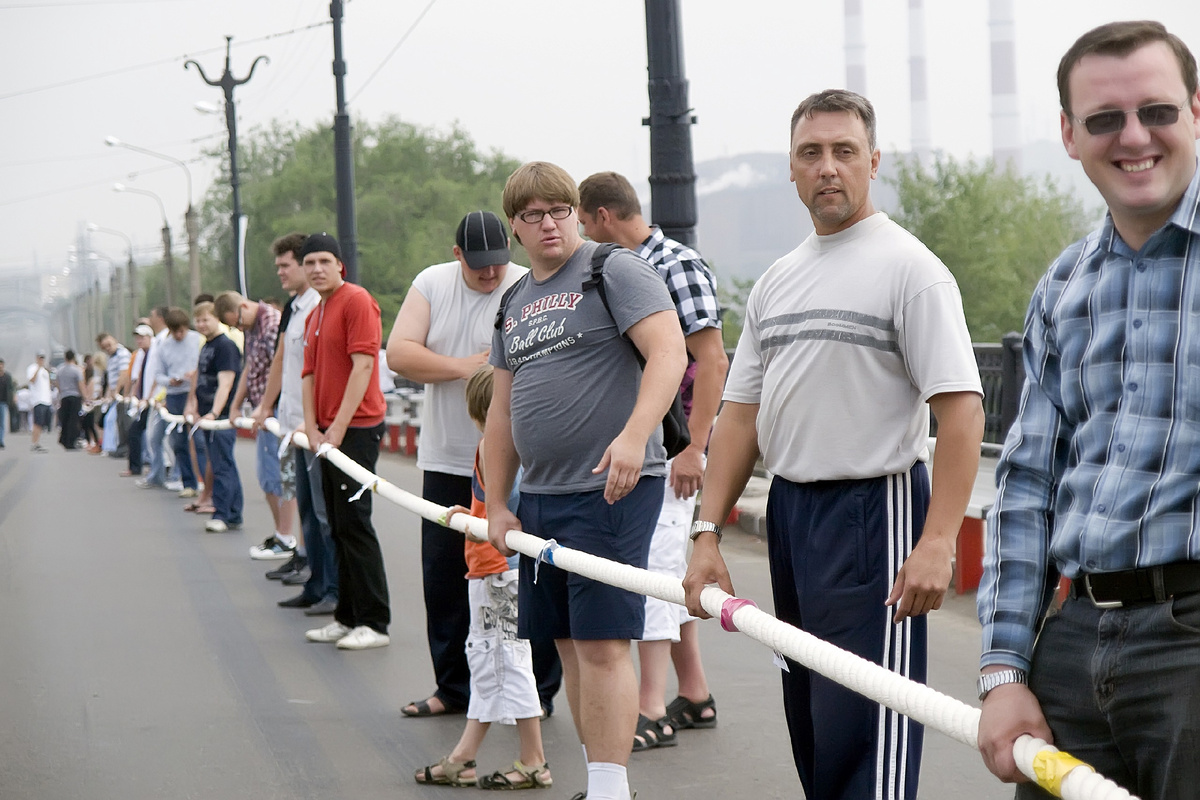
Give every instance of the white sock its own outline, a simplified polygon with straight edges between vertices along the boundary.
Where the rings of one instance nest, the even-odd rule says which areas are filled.
[[[286,546],[294,549],[296,546],[296,538],[293,536],[287,536],[276,531],[275,534],[276,539]]]
[[[618,764],[607,762],[590,762],[588,766],[588,784],[587,795],[590,800],[630,800],[630,794],[628,784],[626,767]]]

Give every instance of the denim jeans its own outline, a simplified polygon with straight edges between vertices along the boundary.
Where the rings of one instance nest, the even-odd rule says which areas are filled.
[[[5,446],[5,436],[9,430],[10,420],[10,410],[7,402],[0,402],[0,446]]]
[[[240,525],[243,517],[243,491],[239,474],[234,457],[234,449],[237,437],[236,430],[202,430],[197,433],[197,439],[203,437],[204,447],[197,443],[197,455],[199,468],[203,473],[206,469],[206,462],[211,458],[213,478],[212,501],[215,511],[212,518],[223,521],[230,525]]]
[[[296,499],[310,570],[310,579],[305,583],[304,594],[315,601],[327,599],[337,602],[339,593],[337,556],[327,518],[320,463],[313,452],[296,447],[294,451],[296,462]]]
[[[175,458],[176,467],[180,473],[180,478],[185,489],[197,489],[197,478],[193,470],[188,444],[188,427],[180,424],[170,433],[170,442]],[[166,405],[168,412],[174,415],[181,415],[186,407],[187,395],[183,393],[166,394]]]
[[[1100,773],[1145,800],[1195,797],[1200,781],[1200,593],[1190,593],[1157,603],[1141,603],[1118,609],[1096,609],[1087,598],[1067,599],[1060,613],[1048,619],[1036,644],[1029,685],[1039,700],[1058,747],[1094,767]],[[1015,796],[1028,800],[1052,796],[1033,785],[1021,784]]]
[[[163,444],[167,423],[156,410],[150,410],[147,425],[148,431],[146,439],[146,446],[149,456],[149,471],[146,478],[147,483],[161,485],[166,482],[166,470]]]

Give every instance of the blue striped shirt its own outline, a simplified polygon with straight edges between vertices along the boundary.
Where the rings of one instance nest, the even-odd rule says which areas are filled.
[[[1200,199],[1200,173],[1198,169],[1170,220],[1135,253],[1120,239],[1109,215],[1100,229],[1066,249],[1036,287],[1027,316],[1024,337],[1025,384],[1016,421],[1009,432],[997,470],[998,496],[988,521],[983,577],[978,594],[978,614],[983,626],[983,664],[1007,664],[1028,669],[1036,634],[1060,578],[1200,559]]]

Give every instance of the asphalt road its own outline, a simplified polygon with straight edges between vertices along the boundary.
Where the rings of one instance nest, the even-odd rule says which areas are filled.
[[[140,800],[144,798],[339,798],[403,800],[446,796],[446,789],[416,786],[412,771],[445,755],[459,735],[463,718],[406,719],[399,706],[429,694],[434,684],[425,641],[416,517],[376,497],[374,519],[383,543],[392,597],[391,647],[354,653],[304,641],[312,619],[274,604],[293,591],[262,577],[274,563],[250,561],[247,549],[270,533],[269,513],[254,485],[253,448],[241,440],[236,452],[247,491],[246,530],[210,535],[171,492],[139,490],[116,474],[124,465],[106,457],[64,452],[54,444],[47,455],[30,454],[27,437],[17,434],[0,455],[0,794],[2,800]],[[680,746],[632,755],[630,776],[639,798],[800,798],[780,706],[777,670],[765,648],[707,622],[702,630],[706,665],[721,720],[716,730],[680,732]],[[979,640],[971,597],[953,598],[931,623],[931,686],[971,703]],[[1013,792],[990,777],[975,752],[932,731],[927,736],[920,796],[931,800],[1008,798]],[[538,797],[566,798],[585,787],[586,772],[563,697],[543,731],[556,786]],[[741,534],[727,537],[725,549],[739,594],[770,609],[765,543]],[[496,726],[479,754],[480,769],[491,772],[516,757],[516,730]],[[378,471],[403,489],[419,491],[419,472],[410,459],[384,453]]]

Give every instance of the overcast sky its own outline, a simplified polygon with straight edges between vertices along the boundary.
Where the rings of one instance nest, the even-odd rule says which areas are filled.
[[[330,125],[334,108],[331,29],[327,22],[329,0],[0,0],[0,121],[0,269],[29,265],[61,268],[81,226],[90,222],[125,232],[149,261],[159,238],[160,214],[152,198],[112,192],[115,181],[159,193],[180,243],[187,184],[178,166],[103,144],[109,134],[189,162],[198,204],[217,164],[198,158],[202,149],[224,141],[224,118],[196,112],[196,101],[219,103],[222,95],[181,62],[195,57],[214,78],[224,69],[224,35],[234,35],[233,73],[243,78],[256,55],[270,56],[236,94],[241,133],[276,119]],[[615,169],[639,181],[650,171],[648,146],[644,4],[637,0],[433,0],[351,0],[346,7],[344,39],[350,111],[358,119],[376,120],[393,114],[408,122],[445,129],[456,121],[485,149],[496,148],[515,158],[554,160],[579,179],[598,169]],[[798,101],[813,91],[845,84],[842,3],[799,0],[681,0],[687,78],[699,124],[692,129],[696,160],[749,152],[786,152],[788,118]],[[1160,20],[1200,52],[1200,2],[1193,0],[1014,0],[1021,127],[1025,140],[1058,139],[1054,69],[1062,53],[1078,35],[1097,24],[1136,15]],[[988,0],[925,0],[933,145],[958,156],[991,152]],[[880,146],[904,150],[909,146],[907,1],[866,0],[867,92],[878,108]],[[126,245],[118,238],[94,234],[92,248],[123,260]]]

